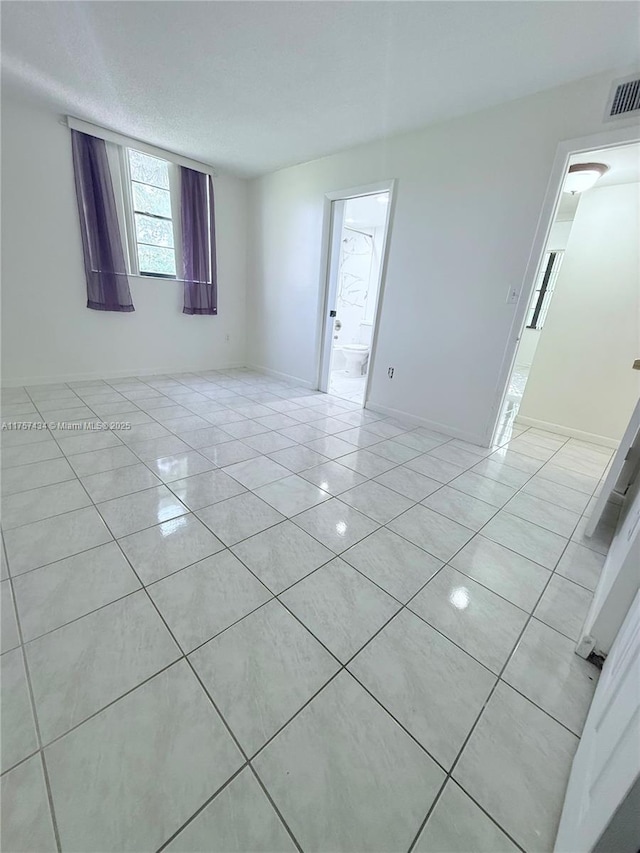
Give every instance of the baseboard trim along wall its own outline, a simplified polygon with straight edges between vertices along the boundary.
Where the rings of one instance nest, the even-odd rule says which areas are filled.
[[[523,417],[517,416],[515,420],[522,425],[541,429],[575,438],[612,449],[617,449],[621,441],[612,438],[592,433],[528,417]]]
[[[294,383],[311,390],[317,390],[315,383],[295,376],[258,365],[250,364],[244,365],[249,369],[254,370],[277,379],[290,383]]]
[[[474,433],[458,429],[411,414],[404,411],[377,404],[373,401],[370,401],[365,404],[365,408],[373,412],[390,416],[417,426],[421,426],[454,438],[460,439],[485,448],[489,445],[483,442],[483,437],[481,433]]]
[[[90,373],[83,373],[48,376],[22,377],[11,379],[2,379],[1,388],[13,388],[17,387],[98,380],[105,379],[120,379],[168,374],[198,373],[212,371],[222,371],[234,368],[240,368],[245,366],[243,362],[229,362],[219,365],[168,367],[160,367],[152,369],[136,369],[125,371]]]

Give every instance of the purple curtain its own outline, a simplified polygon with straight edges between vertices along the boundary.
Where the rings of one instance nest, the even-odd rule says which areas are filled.
[[[76,191],[82,239],[87,287],[87,307],[95,310],[125,312],[134,311],[125,264],[124,254],[105,142],[95,137],[72,130],[72,149]]]
[[[217,284],[213,182],[211,176],[181,166],[181,210],[184,301],[183,313],[193,315],[217,315]]]

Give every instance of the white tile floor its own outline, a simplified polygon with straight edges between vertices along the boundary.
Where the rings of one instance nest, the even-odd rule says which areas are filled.
[[[329,384],[329,393],[342,399],[357,403],[362,404],[364,397],[367,376],[351,376],[344,371],[336,370],[331,372]]]
[[[552,847],[567,778],[598,671],[572,652],[613,532],[611,517],[590,540],[580,532],[611,454],[603,449],[505,421],[498,446],[489,450],[377,416],[350,403],[240,370],[14,389],[3,391],[4,422],[99,421],[132,423],[131,430],[6,429],[2,434],[4,543],[2,567],[2,849],[9,851],[326,851],[549,851]]]

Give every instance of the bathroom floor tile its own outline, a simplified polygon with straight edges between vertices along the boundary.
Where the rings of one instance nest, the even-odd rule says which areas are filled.
[[[419,590],[442,566],[441,561],[386,528],[381,528],[346,551],[342,553],[342,558],[400,601],[405,602]]]
[[[187,514],[124,537],[119,543],[127,558],[140,578],[143,584],[149,584],[218,552],[224,549],[223,543],[198,519],[193,514]]]
[[[399,604],[374,584],[340,559],[334,560],[311,574],[282,594],[281,600],[324,645],[344,663],[352,657],[399,608]]]
[[[140,583],[115,542],[111,542],[18,576],[13,581],[23,635],[25,642],[57,628],[140,588]]]
[[[178,517],[187,513],[187,509],[166,486],[162,485],[144,491],[100,503],[97,508],[114,536],[118,539],[127,535]]]
[[[474,535],[474,531],[450,519],[423,506],[415,506],[388,524],[390,529],[442,560],[447,562]]]
[[[592,536],[586,536],[584,531],[588,520],[587,516],[583,515],[577,525],[575,530],[572,535],[572,540],[585,547],[606,556],[615,532],[615,527],[601,522],[596,526]]]
[[[248,755],[252,755],[288,721],[339,668],[339,664],[281,604],[273,600],[191,654],[191,660],[224,717],[228,722]]]
[[[1,796],[0,844],[4,851],[31,853],[49,853],[57,849],[40,755],[35,755],[2,777]]]
[[[553,532],[513,515],[504,510],[498,513],[482,530],[484,536],[509,548],[549,569],[554,569],[567,544],[567,539]]]
[[[284,515],[290,517],[319,504],[331,497],[328,493],[322,490],[298,475],[291,475],[256,489],[254,493]]]
[[[561,576],[556,572],[550,581],[534,613],[536,618],[560,632],[574,641],[578,640],[593,597],[592,592]]]
[[[414,850],[418,853],[461,853],[466,850],[475,853],[516,853],[519,849],[452,779],[450,779],[418,840]]]
[[[26,650],[41,734],[44,743],[48,743],[177,659],[181,653],[145,593],[141,590],[27,644]]]
[[[253,573],[276,595],[334,557],[334,553],[290,521],[284,521],[233,546],[232,550]]]
[[[465,575],[446,565],[409,604],[410,609],[495,673],[499,673],[513,649],[528,618],[528,614]]]
[[[575,654],[575,642],[534,618],[528,625],[503,675],[505,681],[553,717],[579,736],[582,730],[597,683],[599,672],[595,666]]]
[[[214,533],[226,546],[231,546],[284,520],[284,516],[253,494],[249,493],[244,493],[234,497],[214,504],[198,511],[197,515]]]
[[[272,597],[269,591],[228,550],[201,561],[150,586],[149,593],[184,651],[189,652],[225,629]]]
[[[355,487],[341,494],[339,499],[381,524],[388,522],[407,510],[413,505],[412,501],[384,486],[373,481],[369,481]]]
[[[496,681],[496,677],[483,666],[415,615],[405,610],[393,619],[349,664],[349,669],[383,705],[425,748],[441,765],[449,769]]]
[[[294,518],[295,523],[323,544],[336,553],[340,553],[375,530],[379,525],[354,509],[334,498],[302,513]]]
[[[0,655],[0,675],[2,686],[2,693],[0,699],[0,715],[2,750],[0,757],[0,766],[2,773],[38,749],[35,726],[28,689],[24,665],[22,649],[17,648]]]
[[[245,853],[258,850],[262,853],[294,853],[297,849],[275,811],[250,770],[246,768],[226,787],[216,797],[165,849],[171,853],[192,853],[197,850],[205,850],[209,853]]]
[[[243,758],[186,662],[178,662],[49,747],[46,755],[62,850],[135,851],[157,849],[242,765]]]
[[[13,576],[81,552],[112,540],[112,536],[97,511],[92,507],[87,507],[10,530],[5,533],[5,542],[10,570]]]
[[[347,673],[341,673],[271,742],[255,761],[256,771],[271,793],[277,806],[304,850],[378,851],[407,850],[445,777],[443,772],[429,757]]]
[[[577,737],[507,685],[499,683],[470,738],[452,775],[481,807],[487,811],[524,850],[552,851],[571,766],[578,741]]]

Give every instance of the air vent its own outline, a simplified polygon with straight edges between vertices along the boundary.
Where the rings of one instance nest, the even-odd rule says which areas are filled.
[[[609,99],[606,117],[609,120],[619,118],[623,118],[640,113],[640,78],[635,77],[617,81],[613,85]]]

